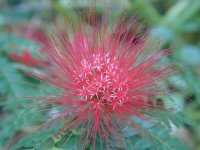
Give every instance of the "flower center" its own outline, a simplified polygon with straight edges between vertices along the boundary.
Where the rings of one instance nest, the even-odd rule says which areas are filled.
[[[121,105],[126,101],[128,97],[128,93],[129,89],[127,75],[123,70],[119,68],[117,61],[111,60],[110,57],[103,55],[97,54],[99,55],[93,55],[93,56],[92,60],[83,60],[81,63],[81,67],[76,79],[76,83],[78,87],[78,96],[80,96],[82,100],[83,99],[89,101],[91,101],[100,106],[106,106],[115,107],[116,104]]]

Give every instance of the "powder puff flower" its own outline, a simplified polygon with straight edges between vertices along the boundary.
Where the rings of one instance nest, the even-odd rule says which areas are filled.
[[[26,50],[24,50],[22,54],[23,55],[18,55],[17,53],[13,52],[12,52],[8,54],[9,58],[15,61],[17,61],[23,64],[28,66],[33,67],[37,66],[41,64],[41,61],[38,59],[34,58],[30,52]]]
[[[160,103],[155,103],[155,97],[164,93],[160,86],[160,82],[168,77],[170,73],[168,66],[159,65],[160,60],[164,57],[166,51],[162,52],[157,50],[151,50],[155,43],[150,43],[147,37],[148,33],[142,34],[140,28],[132,18],[127,24],[124,19],[120,19],[118,23],[114,23],[110,27],[107,19],[101,24],[97,18],[93,16],[86,21],[91,25],[89,26],[82,22],[76,26],[69,20],[68,24],[61,23],[57,26],[55,31],[50,35],[51,49],[43,51],[43,54],[51,65],[43,65],[50,74],[46,74],[46,78],[49,83],[62,89],[62,94],[50,96],[47,98],[43,98],[46,102],[57,105],[66,109],[56,112],[51,118],[64,120],[65,125],[61,131],[69,131],[75,129],[80,129],[83,147],[87,145],[88,141],[92,141],[93,148],[94,150],[97,139],[110,145],[111,138],[119,144],[123,144],[122,136],[124,125],[128,125],[134,128],[140,128],[140,125],[131,118],[132,115],[146,121],[153,122],[147,114],[153,114],[154,111],[163,109]]]

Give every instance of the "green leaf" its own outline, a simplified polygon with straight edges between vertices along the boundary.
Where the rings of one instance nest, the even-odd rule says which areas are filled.
[[[58,128],[52,128],[49,130],[43,130],[36,133],[31,134],[25,137],[19,141],[16,145],[12,147],[12,150],[22,149],[25,148],[23,149],[30,148],[40,150],[47,150],[53,148],[55,143],[54,144],[52,138],[55,133],[56,133],[57,129]]]
[[[0,35],[0,54],[2,51],[7,52],[15,52],[19,54],[24,50],[29,50],[33,55],[34,56],[38,57],[37,51],[41,48],[39,44],[40,43],[37,43],[33,41],[31,41],[19,35],[15,34],[7,34],[5,33]]]
[[[192,45],[187,45],[183,47],[180,51],[180,56],[182,61],[190,65],[196,66],[194,65],[200,65],[200,50],[199,48]]]
[[[79,137],[77,136],[73,136],[68,139],[68,136],[70,135],[66,136],[61,140],[63,141],[59,141],[56,145],[58,147],[62,149],[63,150],[78,150],[78,146],[77,148]],[[66,140],[67,138],[67,142]]]

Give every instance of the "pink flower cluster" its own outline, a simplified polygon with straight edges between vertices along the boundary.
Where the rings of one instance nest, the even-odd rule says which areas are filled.
[[[12,52],[8,54],[9,58],[13,60],[21,63],[28,66],[32,67],[39,66],[42,62],[42,61],[33,57],[31,53],[27,50],[24,50],[22,54],[23,55],[20,55],[14,52]]]
[[[97,138],[105,140],[109,145],[110,141],[110,136],[118,143],[123,143],[120,135],[123,133],[122,129],[125,124],[131,125],[137,129],[140,125],[130,119],[130,116],[135,116],[145,120],[151,121],[149,117],[145,114],[151,113],[155,110],[162,109],[161,107],[155,105],[155,97],[163,92],[159,85],[161,81],[169,76],[169,71],[168,66],[159,65],[159,61],[164,57],[165,53],[155,50],[149,52],[148,48],[153,46],[147,44],[147,34],[139,35],[140,30],[136,27],[133,29],[133,33],[128,33],[131,29],[135,22],[131,20],[125,25],[121,19],[121,23],[113,24],[110,29],[106,20],[102,25],[89,27],[83,23],[79,22],[77,28],[70,24],[67,30],[63,30],[64,25],[60,24],[55,33],[51,37],[52,48],[48,50],[44,50],[44,56],[47,58],[51,65],[44,66],[51,75],[46,75],[49,82],[53,85],[61,88],[65,91],[60,95],[50,96],[44,99],[49,103],[56,104],[67,109],[58,112],[54,115],[55,119],[64,119],[66,124],[63,130],[68,131],[74,129],[81,128],[81,134],[84,139],[83,145],[86,146],[88,141],[92,141],[94,150]],[[97,20],[94,16],[90,21],[91,24],[97,24]]]

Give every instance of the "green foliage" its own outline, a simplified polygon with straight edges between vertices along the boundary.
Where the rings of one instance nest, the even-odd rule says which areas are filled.
[[[55,128],[58,126],[56,126],[53,128],[39,131],[36,133],[29,133],[31,134],[26,136],[28,137],[26,137],[21,140],[12,148],[13,150],[22,148],[26,149],[27,148],[32,149],[30,148],[39,150],[46,149],[51,149],[55,148],[54,137],[55,139],[54,135],[57,131],[60,128]]]
[[[30,50],[28,51],[32,52],[33,56],[38,56],[37,54],[37,50],[39,50],[40,46],[39,44],[33,41],[31,41],[19,35],[12,33],[13,34],[3,33],[0,36],[0,51],[1,55],[3,53],[15,52],[19,54],[24,50]],[[3,58],[3,55],[2,56]]]
[[[1,106],[3,106],[2,110],[6,111],[5,112],[5,118],[0,125],[0,145],[5,146],[8,141],[17,131],[22,130],[25,126],[30,125],[41,117],[36,113],[34,109],[29,109],[25,110],[23,109],[19,109],[19,107],[30,107],[32,103],[25,96],[38,96],[40,92],[37,87],[38,85],[32,86],[36,83],[31,83],[31,80],[27,79],[18,69],[17,65],[10,61],[6,56],[6,52],[10,51],[20,53],[23,49],[27,49],[32,48],[36,50],[40,47],[33,42],[31,42],[19,36],[15,35],[4,35],[0,36],[0,73],[0,95],[4,95],[4,97],[1,97]]]
[[[199,0],[185,0],[175,1],[171,0],[167,1],[155,0],[129,0],[121,2],[120,0],[116,1],[111,0],[110,5],[110,11],[112,15],[116,15],[116,11],[118,7],[128,10],[128,16],[137,15],[144,23],[156,28],[151,33],[151,37],[156,38],[161,38],[160,45],[161,48],[170,48],[170,55],[167,61],[176,66],[178,70],[176,75],[168,80],[172,83],[167,86],[174,90],[169,92],[169,97],[159,97],[164,103],[164,108],[173,108],[177,111],[166,116],[163,112],[155,112],[153,118],[158,118],[155,124],[147,122],[135,117],[132,119],[142,126],[140,130],[129,127],[124,128],[124,142],[126,146],[115,143],[110,144],[109,148],[115,150],[119,149],[136,150],[148,150],[159,149],[163,150],[174,149],[188,149],[183,143],[170,135],[172,130],[172,124],[180,128],[183,124],[187,124],[196,142],[196,148],[200,148],[200,125],[199,127],[200,119],[200,74],[199,70],[200,62],[200,40],[199,36],[200,30],[200,21],[199,12],[200,4]],[[7,148],[13,145],[12,149],[64,150],[65,149],[77,150],[81,147],[76,146],[81,142],[79,132],[75,131],[70,131],[70,133],[58,132],[61,127],[60,125],[52,126],[41,130],[37,129],[39,125],[49,118],[47,114],[52,110],[51,108],[41,111],[40,107],[46,107],[46,104],[37,101],[32,97],[46,96],[52,87],[35,80],[28,77],[19,71],[19,64],[8,59],[7,53],[14,52],[20,54],[23,50],[28,49],[34,56],[38,57],[37,50],[41,49],[38,43],[30,41],[15,34],[9,33],[7,29],[14,26],[28,24],[34,25],[47,19],[53,19],[49,21],[54,21],[55,17],[66,15],[72,16],[72,20],[75,25],[77,16],[81,19],[82,10],[88,5],[90,1],[85,1],[84,5],[80,5],[81,1],[73,1],[69,0],[69,5],[64,5],[62,0],[52,2],[52,8],[45,2],[39,3],[33,0],[27,1],[18,0],[10,1],[2,0],[0,8],[0,114],[0,147]],[[97,140],[96,149],[101,148],[101,143]],[[98,7],[100,15],[104,12],[104,8]],[[12,139],[18,136],[15,147]],[[91,142],[87,148],[91,150]],[[71,137],[66,143],[66,140],[70,135]],[[194,143],[190,148],[195,148]],[[53,18],[47,18],[53,14]],[[78,11],[78,16],[74,13]],[[21,67],[26,69],[26,65]],[[57,92],[57,88],[52,90]],[[21,135],[26,135],[22,139]],[[143,134],[147,138],[142,138]],[[103,145],[107,144],[103,140]],[[43,89],[47,89],[44,93]]]
[[[123,145],[119,145],[111,139],[111,144],[106,143],[105,141],[101,141],[97,139],[96,144],[96,150],[100,149],[108,144],[108,148],[113,149],[141,150],[154,149],[169,150],[180,149],[187,150],[188,148],[180,141],[170,135],[171,128],[168,129],[163,126],[164,120],[158,122],[158,121],[153,122],[145,121],[139,118],[133,116],[132,119],[134,121],[141,127],[140,129],[131,127],[124,128],[124,133],[120,136],[123,136]],[[46,128],[35,133],[32,133],[26,137],[20,140],[12,149],[14,150],[22,148],[30,148],[40,150],[46,150],[51,149],[62,150],[66,149],[75,150],[79,150],[82,142],[79,135],[72,131],[70,132],[58,132],[62,125],[57,125],[50,128]],[[89,149],[93,148],[91,143],[85,147]],[[165,116],[163,114],[161,117]]]

